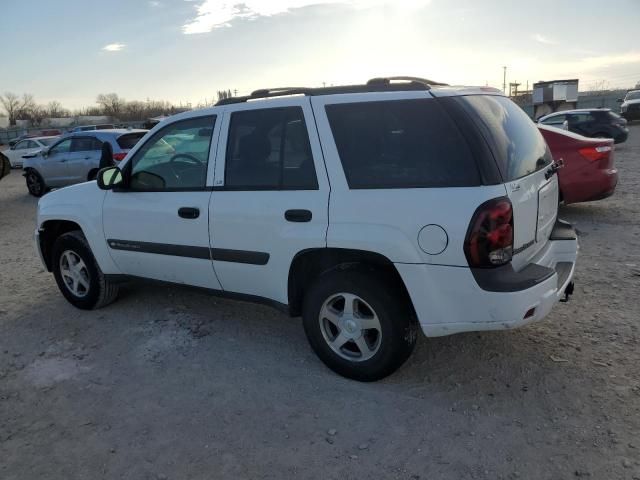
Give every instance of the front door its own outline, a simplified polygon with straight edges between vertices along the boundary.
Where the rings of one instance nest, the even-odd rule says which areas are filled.
[[[66,163],[71,159],[71,137],[60,141],[49,149],[45,156],[41,157],[38,169],[48,187],[57,187],[67,185],[67,172]]]
[[[212,180],[217,132],[215,116],[210,115],[176,121],[159,130],[135,151],[123,169],[126,187],[107,192],[103,206],[103,222],[105,238],[112,258],[124,274],[215,289],[221,289],[212,267],[209,246],[209,228],[208,208],[211,191],[207,186],[208,177]]]
[[[325,247],[328,222],[328,207],[329,187],[318,137],[308,96],[270,100],[268,108],[257,108],[254,103],[228,105],[223,122],[220,145],[210,209],[210,235],[214,267],[224,290],[268,298],[284,304],[288,303],[287,284],[290,265],[295,255],[305,249]]]

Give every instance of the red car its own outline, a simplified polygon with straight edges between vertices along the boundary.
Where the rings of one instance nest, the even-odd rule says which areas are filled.
[[[614,166],[614,139],[598,138],[588,138],[578,134],[557,128],[541,125],[537,125],[546,141],[555,161],[564,160],[564,167],[558,171],[561,200],[566,204],[599,200],[611,196],[614,192],[617,183],[618,175],[617,170]]]

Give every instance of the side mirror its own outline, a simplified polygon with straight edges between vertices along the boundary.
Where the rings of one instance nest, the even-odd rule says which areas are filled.
[[[566,121],[563,121],[562,125],[562,129],[565,130],[569,130],[569,124],[568,120],[564,120]]]
[[[117,167],[114,166],[101,169],[98,173],[96,178],[98,187],[103,190],[110,190],[114,188],[122,185],[123,181],[123,176],[121,170]]]
[[[618,98],[616,101],[618,103],[623,103],[624,100],[622,98]]]

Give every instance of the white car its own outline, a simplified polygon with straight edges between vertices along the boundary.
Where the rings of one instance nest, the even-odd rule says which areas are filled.
[[[442,336],[459,332],[510,329],[544,318],[559,300],[570,294],[578,247],[575,230],[557,219],[558,191],[557,168],[538,129],[519,107],[495,89],[451,87],[429,81],[403,78],[375,79],[364,85],[310,89],[259,90],[250,96],[223,100],[213,107],[172,116],[147,133],[119,166],[102,169],[94,181],[53,192],[39,200],[35,243],[47,270],[52,271],[63,295],[77,308],[94,309],[115,300],[120,282],[139,277],[205,288],[220,295],[266,302],[301,317],[311,346],[326,365],[342,375],[364,381],[378,380],[396,370],[411,354],[419,326],[426,336]]]
[[[44,137],[36,137],[24,139],[18,142],[11,148],[3,152],[8,158],[12,168],[21,167],[24,162],[23,155],[32,155],[37,153],[51,145],[57,141],[59,137],[55,136],[46,136]]]

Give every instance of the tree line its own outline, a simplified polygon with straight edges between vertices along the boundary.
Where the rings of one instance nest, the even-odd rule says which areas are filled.
[[[96,98],[96,105],[73,110],[65,109],[60,102],[54,100],[45,105],[37,103],[32,94],[26,93],[21,96],[11,92],[0,94],[0,104],[8,117],[10,126],[16,125],[17,120],[29,120],[33,126],[40,126],[45,118],[55,118],[77,116],[107,116],[120,121],[138,121],[162,115],[169,115],[190,109],[192,105],[182,106],[177,106],[168,101],[148,99],[144,101],[133,100],[129,101],[114,93],[99,94]],[[217,91],[218,100],[232,96],[231,90]],[[197,107],[205,107],[215,103],[206,101],[197,105]]]

